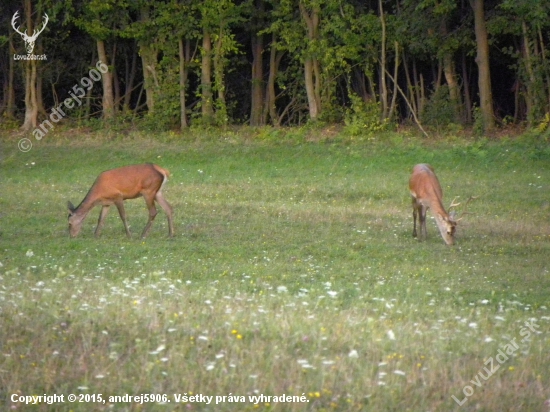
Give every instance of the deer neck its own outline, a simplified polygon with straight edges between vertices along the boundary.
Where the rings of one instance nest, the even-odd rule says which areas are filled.
[[[449,215],[446,211],[442,203],[440,198],[436,196],[433,196],[429,206],[431,208],[437,224],[441,231],[443,226],[445,226],[445,221],[449,220]]]
[[[450,218],[444,207],[441,201],[441,199],[437,198],[436,198],[431,202],[430,206],[434,215],[436,218],[436,220],[442,220]]]
[[[97,199],[92,194],[93,187],[87,194],[80,204],[73,210],[73,215],[78,217],[82,221],[90,211],[96,204]]]

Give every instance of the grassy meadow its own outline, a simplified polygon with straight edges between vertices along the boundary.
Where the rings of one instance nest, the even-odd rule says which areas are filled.
[[[216,138],[184,139],[172,136],[48,135],[27,153],[18,151],[16,137],[0,139],[0,406],[1,410],[79,411],[549,411],[550,397],[550,150],[548,143],[526,138],[475,141],[455,138],[427,140],[396,133],[370,141],[245,139],[227,131]],[[163,192],[174,209],[176,237],[169,239],[166,218],[161,208],[147,240],[138,239],[148,215],[142,198],[125,202],[133,239],[127,239],[116,209],[112,207],[100,239],[93,238],[99,207],[90,212],[77,239],[67,238],[67,200],[78,205],[101,170],[142,162],[155,162],[173,173]],[[428,240],[422,243],[412,238],[412,213],[407,183],[412,165],[422,162],[432,163],[442,184],[445,204],[477,195],[459,225],[455,247],[446,247],[428,211]],[[65,394],[65,403],[29,405],[12,400],[14,396]],[[154,403],[115,402],[114,395],[167,394]],[[67,403],[68,393],[77,395],[82,402]]]

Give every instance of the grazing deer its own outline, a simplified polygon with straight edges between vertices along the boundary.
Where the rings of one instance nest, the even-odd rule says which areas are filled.
[[[127,236],[131,237],[127,221],[123,202],[127,199],[133,199],[143,196],[149,211],[149,219],[144,229],[141,238],[146,237],[157,214],[155,204],[156,200],[168,216],[169,236],[173,237],[172,208],[164,198],[161,192],[162,187],[170,175],[169,171],[153,164],[148,164],[126,166],[102,172],[98,177],[79,206],[75,208],[72,203],[68,201],[69,217],[68,216],[70,237],[76,237],[81,229],[83,221],[91,209],[98,205],[102,206],[97,226],[95,230],[95,236],[99,237],[106,216],[111,205],[116,205],[125,228]]]
[[[413,232],[413,237],[417,237],[416,222],[418,214],[420,227],[420,239],[423,240],[427,237],[426,224],[426,213],[428,208],[431,208],[441,235],[447,245],[453,245],[456,228],[457,224],[466,212],[464,211],[459,218],[454,218],[454,212],[447,213],[442,203],[442,190],[440,184],[432,166],[428,164],[417,164],[413,169],[409,182],[409,187],[412,198],[413,216],[414,223]],[[453,201],[449,207],[449,211],[460,204]],[[471,196],[468,200],[465,206],[475,197]]]

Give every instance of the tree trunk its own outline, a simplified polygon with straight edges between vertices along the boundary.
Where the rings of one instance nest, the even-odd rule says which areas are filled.
[[[443,57],[443,69],[445,77],[449,90],[449,98],[454,112],[454,116],[455,122],[460,123],[462,122],[460,110],[461,108],[460,90],[457,79],[455,64],[453,58],[453,57],[450,53],[446,53]]]
[[[188,74],[187,62],[189,57],[189,40],[186,40],[184,45],[184,41],[181,37],[179,40],[178,38],[179,52],[179,82],[180,90],[179,88],[180,111],[180,128],[182,132],[188,127],[188,123],[186,113],[186,86]]]
[[[36,60],[30,60],[25,62],[25,113],[24,122],[21,128],[25,131],[36,128],[38,116],[38,108],[36,90]]]
[[[130,109],[130,105],[131,97],[134,85],[134,81],[136,73],[137,61],[137,53],[134,46],[131,51],[132,57],[132,61],[130,67],[128,67],[128,59],[126,59],[125,92],[124,96],[123,101],[122,109],[124,113],[128,112]]]
[[[38,67],[37,66],[36,81],[36,86],[37,106],[38,114],[44,117],[48,116],[47,115],[46,109],[45,109],[43,101],[43,71]]]
[[[215,44],[216,46],[213,60],[214,66],[214,75],[215,85],[214,89],[217,91],[216,112],[216,119],[220,125],[225,125],[228,121],[227,107],[226,102],[225,93],[224,70],[225,70],[224,57],[224,53],[222,47],[225,35],[221,27]]]
[[[405,51],[402,55],[403,64],[405,75],[407,86],[407,91],[408,95],[407,96],[411,104],[412,111],[418,114],[417,105],[417,101],[416,96],[414,91],[414,87],[412,83]],[[409,111],[407,118],[413,115]]]
[[[550,112],[550,71],[547,67],[544,71],[544,75],[546,82],[546,90],[543,92],[546,96],[546,103],[545,112]],[[546,51],[546,46],[544,43],[544,38],[540,26],[537,32],[540,45],[542,59],[543,63],[547,61]]]
[[[28,131],[32,128],[36,128],[38,121],[37,81],[37,60],[28,60],[24,62],[25,66],[25,113],[24,122],[21,128],[25,131]],[[25,0],[24,6],[27,25],[26,33],[33,33],[32,10],[31,0]]]
[[[533,67],[533,60],[531,54],[530,42],[526,22],[522,20],[522,31],[523,41],[522,54],[524,63],[528,78],[526,85],[526,90],[525,99],[527,115],[527,125],[529,128],[533,126],[533,122],[537,117],[537,108],[538,104],[536,96],[537,92],[534,90],[537,83]]]
[[[453,110],[454,120],[457,124],[462,122],[461,109],[461,101],[460,88],[457,79],[456,67],[454,60],[454,53],[446,48],[443,57],[443,71],[449,91],[449,99]],[[442,39],[446,39],[448,35],[446,16],[443,16],[440,22],[440,34]]]
[[[201,108],[203,121],[204,121],[208,124],[212,123],[214,114],[213,105],[212,82],[212,46],[210,33],[205,29],[203,32],[203,40],[201,54],[202,54],[201,69]]]
[[[318,59],[317,59],[309,55],[304,58],[304,69],[306,93],[308,101],[310,118],[313,120],[317,119],[321,112],[321,89],[320,68]],[[318,8],[314,7],[310,13],[301,1],[299,5],[301,15],[306,24],[308,33],[308,40],[311,41],[318,39],[318,31],[320,20],[319,14],[320,12]]]
[[[379,0],[379,7],[381,27],[381,41],[380,68],[379,72],[380,82],[380,98],[382,109],[381,116],[383,120],[387,119],[389,110],[388,105],[388,96],[386,78],[386,28],[384,12],[382,2],[382,0]]]
[[[304,64],[305,84],[308,102],[310,118],[314,120],[318,117],[319,113],[319,109],[315,95],[315,86],[314,77],[313,58],[306,58]]]
[[[116,69],[110,73],[112,73],[112,79],[114,96],[113,99],[114,104],[113,104],[115,114],[119,110],[120,106],[121,99],[120,90],[120,84]],[[112,57],[111,62],[112,67],[116,67],[117,44],[115,40],[111,54]]]
[[[107,71],[106,73],[102,73],[102,79],[103,93],[102,104],[103,118],[109,120],[115,117],[114,103],[113,86],[113,80],[111,71]],[[97,42],[98,60],[107,65],[109,65],[105,49],[104,41],[98,39]]]
[[[263,83],[263,36],[254,34],[252,36],[252,52],[253,56],[252,69],[251,100],[250,123],[251,126],[259,126],[263,124],[262,111],[263,113],[263,106],[262,108],[264,98],[263,93],[264,88]]]
[[[487,132],[492,130],[495,126],[490,70],[488,37],[484,14],[484,0],[470,0],[470,4],[474,12],[475,33],[477,48],[476,62],[479,70],[478,83],[480,98],[480,106],[483,122],[484,130]]]
[[[276,106],[276,101],[275,82],[280,62],[284,54],[283,52],[277,50],[276,45],[276,35],[273,33],[270,49],[269,71],[267,84],[266,86],[265,101],[264,116],[263,123],[266,124],[269,116],[270,123],[275,126],[280,126],[280,119],[277,113]]]
[[[363,102],[367,103],[371,101],[372,95],[367,85],[366,77],[363,71],[358,66],[353,68],[352,69],[352,85],[351,90],[359,96],[360,96]]]
[[[465,122],[469,125],[472,121],[472,104],[470,88],[470,77],[467,69],[466,60],[466,54],[462,52],[462,73],[464,96],[464,104]]]
[[[140,54],[142,61],[142,66],[144,83],[144,87],[146,95],[146,102],[149,113],[153,113],[155,104],[155,95],[158,88],[158,82],[156,72],[158,52],[156,46],[148,41],[140,41],[139,44]],[[150,19],[148,5],[146,5],[140,9],[140,18],[142,22],[148,22]]]
[[[14,54],[13,37],[13,33],[10,29],[9,39],[8,70],[8,76],[7,89],[5,97],[6,102],[5,110],[3,116],[12,119],[15,117],[15,109],[16,105],[15,103],[14,80],[14,69],[15,61],[10,57]]]
[[[393,118],[396,108],[396,101],[398,89],[398,83],[397,83],[399,63],[399,45],[396,40],[394,44],[395,50],[395,60],[393,80],[394,85],[392,95],[392,99],[390,107],[388,114],[389,118]],[[411,111],[413,106],[409,104]],[[406,94],[405,97],[406,99]]]

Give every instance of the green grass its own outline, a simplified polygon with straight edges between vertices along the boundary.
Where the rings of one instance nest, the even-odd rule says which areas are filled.
[[[65,411],[275,410],[280,411],[542,411],[550,388],[550,277],[550,150],[544,144],[526,139],[475,142],[458,140],[426,141],[395,135],[381,142],[272,142],[233,138],[180,140],[170,137],[145,138],[133,136],[111,140],[99,137],[46,138],[27,153],[18,152],[14,138],[2,140],[0,224],[0,401],[16,410]],[[168,240],[166,219],[161,210],[146,241],[137,238],[148,218],[143,199],[125,202],[134,239],[127,240],[116,208],[108,216],[101,238],[93,237],[99,209],[91,211],[78,238],[68,240],[66,202],[79,203],[101,170],[144,161],[156,162],[173,173],[163,193],[175,209],[176,237]],[[446,205],[456,196],[478,195],[459,227],[456,247],[445,246],[431,217],[428,222],[428,240],[422,244],[412,238],[412,216],[407,181],[413,164],[427,161],[434,166],[444,189]],[[23,395],[60,394],[101,394],[106,403],[71,403],[29,407],[9,401],[14,393]],[[480,380],[478,373],[514,338],[520,345],[490,378]],[[109,395],[167,394],[171,402],[164,404],[109,403]],[[253,403],[248,396],[305,396],[307,403]],[[174,394],[214,396],[213,404],[176,403]],[[244,396],[247,402],[215,404],[215,396]],[[536,332],[523,342],[526,320],[536,323]],[[473,393],[461,407],[452,399],[464,400],[463,388],[469,385]]]

